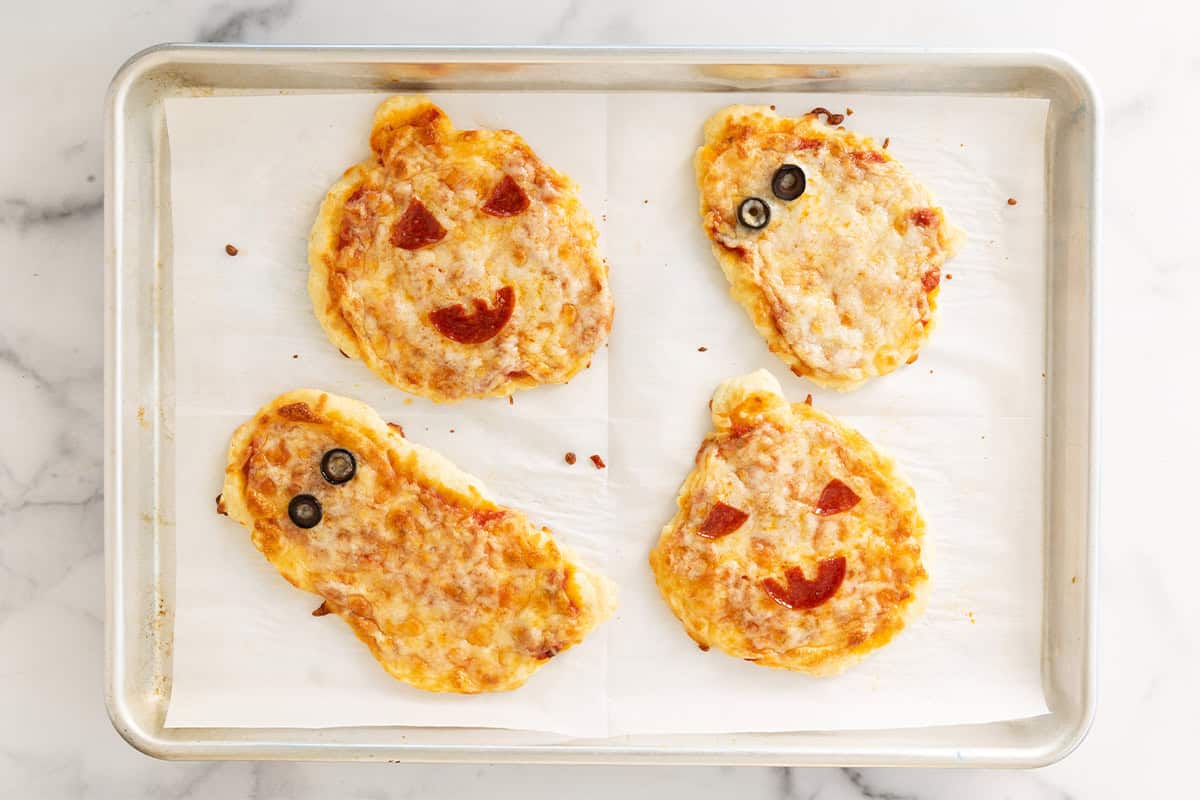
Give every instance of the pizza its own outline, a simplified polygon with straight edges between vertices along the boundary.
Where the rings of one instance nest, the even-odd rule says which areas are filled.
[[[824,387],[847,390],[913,361],[932,330],[943,264],[955,254],[963,238],[925,187],[882,147],[829,121],[842,121],[822,108],[797,118],[779,117],[771,107],[734,105],[717,112],[704,125],[704,141],[695,158],[702,225],[736,300],[743,306],[772,351],[795,373]]]
[[[579,188],[566,176],[544,163],[517,133],[506,130],[457,130],[444,112],[424,96],[392,96],[377,109],[370,137],[371,156],[347,170],[323,200],[309,239],[309,291],[317,319],[334,345],[397,388],[440,402],[507,395],[539,385],[565,383],[589,364],[596,350],[606,342],[613,320],[613,301],[593,219],[579,199]]]
[[[678,496],[678,511],[662,531],[649,559],[660,591],[689,636],[705,651],[712,647],[749,662],[817,675],[836,674],[888,642],[923,610],[928,576],[922,562],[923,523],[913,490],[888,459],[861,435],[806,403],[788,404],[772,374],[764,370],[721,383],[711,401],[712,430],[705,438]]]
[[[399,426],[386,424],[371,408],[354,400],[303,388],[278,396],[233,433],[218,510],[246,527],[255,546],[291,585],[320,597],[318,613],[340,616],[392,676],[417,688],[438,692],[475,693],[515,689],[558,654],[578,643],[614,611],[616,589],[609,580],[584,566],[545,529],[533,525],[521,511],[495,503],[479,482],[433,451],[408,441]]]

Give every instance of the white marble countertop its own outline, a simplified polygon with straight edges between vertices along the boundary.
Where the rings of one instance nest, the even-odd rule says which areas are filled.
[[[876,11],[840,4],[610,1],[606,2],[424,3],[297,0],[204,2],[126,0],[99,3],[76,1],[7,7],[0,87],[6,122],[0,131],[0,247],[4,291],[0,293],[0,737],[0,797],[277,798],[491,796],[827,798],[1182,797],[1192,792],[1184,760],[1193,757],[1200,697],[1193,659],[1200,655],[1200,595],[1190,590],[1200,550],[1199,525],[1172,512],[1193,491],[1197,468],[1184,449],[1200,445],[1200,416],[1195,411],[1194,315],[1200,305],[1200,272],[1189,257],[1200,152],[1186,136],[1200,117],[1194,11],[1159,0],[1111,8],[1109,3],[1019,0],[987,5],[938,0],[880,4]],[[1106,105],[1104,243],[1104,398],[1101,688],[1098,718],[1085,744],[1060,764],[1033,772],[345,765],[157,762],[130,749],[111,729],[103,708],[102,398],[102,101],[107,81],[126,57],[144,46],[167,40],[286,42],[818,45],[915,45],[945,47],[1051,47],[1067,52],[1093,73]],[[1168,123],[1185,138],[1150,146],[1151,127]],[[1184,378],[1158,377],[1182,366]]]

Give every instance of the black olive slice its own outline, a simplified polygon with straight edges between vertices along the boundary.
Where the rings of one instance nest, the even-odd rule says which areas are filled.
[[[313,495],[302,494],[294,497],[290,502],[288,508],[288,516],[296,526],[303,529],[309,529],[320,523],[323,513],[319,502]]]
[[[345,483],[352,479],[356,473],[356,459],[350,451],[340,448],[335,448],[325,453],[321,460],[320,471],[325,480],[331,484],[337,485]]]
[[[768,205],[763,199],[756,197],[749,197],[742,201],[737,210],[737,215],[739,222],[749,228],[758,230],[766,226],[770,219],[770,209]]]
[[[806,188],[806,175],[798,165],[785,164],[776,171],[772,180],[772,190],[776,197],[786,201],[791,201],[803,194]]]

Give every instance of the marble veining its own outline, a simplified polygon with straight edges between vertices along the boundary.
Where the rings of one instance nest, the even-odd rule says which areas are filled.
[[[868,778],[861,769],[842,768],[841,771],[853,787],[858,790],[861,795],[869,800],[917,800],[917,796],[913,794],[908,794],[882,790],[875,787],[868,782]]]
[[[290,17],[295,9],[297,0],[282,0],[276,2],[231,10],[227,11],[214,22],[201,28],[195,37],[195,41],[216,43],[246,41],[248,36],[266,34]]]
[[[1194,265],[1194,192],[1190,178],[1200,174],[1200,152],[1187,144],[1200,119],[1200,105],[1191,102],[1200,70],[1192,35],[1199,13],[1191,6],[1146,0],[1130,15],[1123,7],[1072,0],[1056,4],[1025,0],[989,5],[927,0],[916,9],[774,2],[733,5],[712,0],[410,3],[380,0],[166,3],[159,0],[66,1],[7,8],[0,88],[7,124],[0,131],[0,264],[0,735],[0,797],[27,798],[410,798],[443,797],[716,798],[741,797],[900,800],[1101,797],[1186,797],[1194,794],[1194,720],[1200,704],[1194,661],[1200,653],[1200,594],[1189,590],[1200,553],[1195,520],[1180,516],[1180,499],[1194,495],[1195,466],[1187,451],[1200,443],[1200,416],[1195,413],[1195,315],[1200,299],[1200,271]],[[102,104],[107,81],[129,54],[160,41],[224,42],[863,45],[1063,49],[1092,71],[1107,105],[1105,157],[1104,448],[1101,700],[1097,722],[1087,742],[1059,765],[1033,772],[822,769],[349,765],[157,762],[132,751],[111,729],[103,708],[102,402]],[[1169,124],[1176,133],[1165,146],[1146,147],[1151,131]]]
[[[96,193],[91,196],[69,196],[56,203],[36,203],[27,199],[14,197],[0,198],[0,226],[14,226],[19,230],[25,230],[31,227],[51,225],[76,218],[98,216],[103,210],[103,193]]]

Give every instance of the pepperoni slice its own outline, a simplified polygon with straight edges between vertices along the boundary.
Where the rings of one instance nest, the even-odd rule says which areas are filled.
[[[915,225],[919,227],[932,227],[937,221],[938,215],[935,209],[929,208],[917,208],[910,212],[910,218]]]
[[[814,509],[815,514],[822,516],[828,516],[846,511],[853,507],[860,501],[860,497],[848,486],[840,480],[835,478],[828,483],[823,490]]]
[[[748,518],[748,513],[722,502],[717,502],[709,512],[705,520],[697,531],[698,536],[710,539],[718,539],[730,534],[740,528]]]
[[[512,177],[506,174],[500,183],[496,185],[482,208],[483,212],[496,217],[510,217],[524,212],[530,205],[529,198]]]
[[[798,566],[785,570],[786,588],[773,578],[768,578],[762,581],[763,590],[776,602],[789,609],[811,609],[821,605],[833,596],[844,580],[846,569],[846,561],[843,556],[819,561],[815,579],[811,580],[806,579],[802,568]]]
[[[466,344],[476,344],[484,342],[496,336],[509,320],[513,312],[515,304],[515,294],[512,287],[504,286],[496,292],[492,308],[485,301],[477,298],[472,301],[473,311],[468,311],[461,303],[433,311],[430,315],[431,322],[443,336],[455,341]]]
[[[413,199],[401,217],[394,225],[390,237],[391,244],[402,249],[413,250],[433,244],[443,239],[447,231],[419,200]]]

